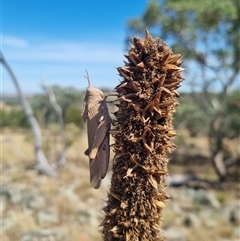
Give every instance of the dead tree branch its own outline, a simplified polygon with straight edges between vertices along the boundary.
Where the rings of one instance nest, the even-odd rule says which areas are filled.
[[[57,168],[65,166],[66,162],[66,142],[64,126],[63,119],[62,110],[59,104],[57,103],[55,95],[53,90],[51,86],[47,86],[44,82],[43,84],[43,87],[45,90],[49,98],[50,103],[56,113],[58,122],[60,127],[61,136],[62,140],[62,148],[59,159],[57,163]]]
[[[6,68],[9,74],[12,79],[15,86],[24,111],[26,115],[32,129],[34,136],[35,153],[37,162],[36,167],[40,172],[52,177],[54,177],[57,175],[55,171],[49,163],[42,149],[42,136],[40,127],[35,117],[34,116],[32,109],[24,95],[21,89],[20,85],[11,68],[5,59],[2,52],[0,50],[0,60],[5,68]]]

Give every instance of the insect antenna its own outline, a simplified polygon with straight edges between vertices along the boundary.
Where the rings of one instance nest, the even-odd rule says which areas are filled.
[[[83,76],[88,80],[88,87],[90,87],[90,81],[88,72],[85,68],[85,70],[87,74],[87,76]]]

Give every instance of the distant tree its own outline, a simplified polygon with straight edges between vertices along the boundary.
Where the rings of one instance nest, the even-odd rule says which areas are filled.
[[[81,114],[81,109],[80,107],[75,105],[72,105],[68,107],[65,113],[64,119],[64,123],[66,124],[73,123],[78,127],[81,129],[82,129],[84,125],[83,120]]]
[[[65,166],[66,162],[66,143],[65,130],[64,126],[62,110],[61,106],[57,103],[55,94],[51,86],[47,86],[44,82],[43,84],[43,88],[45,89],[47,96],[48,94],[49,101],[51,105],[55,112],[56,117],[59,125],[60,134],[62,139],[62,143],[61,150],[59,154],[59,160],[57,164],[57,167],[61,167]]]
[[[187,99],[191,101],[189,102],[185,102],[187,101],[182,102],[174,116],[174,123],[176,127],[181,127],[187,129],[192,137],[195,137],[200,133],[207,135],[209,123],[209,118],[206,118],[205,114],[202,109],[200,109],[198,105],[193,102],[192,102],[190,98]]]
[[[227,97],[224,108],[226,110],[225,115],[224,127],[223,125],[222,127],[223,135],[230,139],[238,138],[240,133],[240,91],[235,91],[230,94]]]
[[[19,106],[19,101],[18,97],[17,97],[10,95],[5,95],[2,93],[1,99],[4,103],[4,104],[12,106]]]
[[[229,132],[233,136],[237,136],[239,132],[236,113],[240,113],[240,106],[235,104],[230,97],[235,89],[239,87],[240,51],[240,37],[239,33],[240,13],[240,5],[238,0],[205,0],[201,1],[189,0],[164,0],[160,1],[154,0],[150,0],[142,16],[138,18],[132,19],[127,22],[129,35],[136,34],[144,34],[145,27],[172,46],[174,52],[183,53],[186,67],[187,81],[190,87],[194,105],[187,108],[196,108],[204,114],[208,120],[208,133],[209,147],[211,154],[211,160],[219,177],[222,182],[227,177],[226,158],[223,153],[224,147],[224,138],[229,138]],[[234,157],[232,163],[236,162],[240,160],[240,154]],[[218,93],[218,95],[212,95],[213,92]],[[191,116],[192,111],[187,114]],[[198,119],[200,117],[194,116]]]
[[[52,88],[52,89],[55,94],[57,102],[61,107],[62,109],[62,114],[64,118],[65,118],[67,110],[70,106],[79,106],[79,108],[81,108],[84,96],[84,93],[75,89],[71,87],[64,88],[56,85],[55,84]],[[33,96],[30,101],[31,105],[35,111],[34,111],[37,117],[40,121],[46,127],[49,123],[56,122],[56,116],[48,99],[45,94],[40,94]],[[66,122],[64,119],[64,123]]]
[[[23,110],[18,108],[14,108],[14,107],[10,109],[12,110],[5,110],[4,108],[0,110],[1,115],[0,122],[0,126],[2,127],[19,128],[19,127],[24,128],[30,128],[30,126],[26,116]]]

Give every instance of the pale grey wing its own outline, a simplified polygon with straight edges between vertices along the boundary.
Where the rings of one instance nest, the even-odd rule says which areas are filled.
[[[99,110],[98,115],[97,113],[96,119],[100,121],[98,121],[98,126],[95,132],[95,133],[89,156],[93,160],[96,156],[98,152],[100,147],[104,140],[110,128],[111,122],[110,116],[109,115],[107,106],[105,102],[103,102],[100,107]]]
[[[101,179],[103,179],[106,175],[108,169],[109,163],[109,155],[110,151],[109,140],[109,134],[107,134],[104,139],[101,145],[95,158],[96,159],[90,159],[90,181],[91,185],[93,188],[98,189],[101,183]]]
[[[89,105],[85,103],[87,103],[88,102],[84,102],[83,109],[83,113],[82,115],[84,120],[86,120],[87,124],[87,132],[88,144],[88,148],[84,153],[89,156],[90,153],[92,148],[93,142],[95,137],[96,129],[98,128],[99,124],[98,118],[96,112],[97,114],[99,105],[94,105],[96,106],[89,109]],[[92,159],[94,159],[93,157]]]
[[[95,159],[91,159],[89,160],[90,176],[90,182],[92,187],[96,189],[98,189],[101,183],[101,179],[102,179],[101,175],[100,164],[101,161],[96,157]]]
[[[90,183],[93,188],[98,189],[101,183],[101,170],[100,165],[101,161],[96,155],[94,158],[90,158],[90,152],[91,152],[96,133],[96,129],[98,128],[99,122],[96,117],[96,113],[94,108],[91,108],[91,109],[87,111],[87,121],[88,141],[88,149],[84,152],[89,156],[89,160],[90,178]]]
[[[104,139],[99,149],[99,151],[97,155],[97,159],[101,160],[100,161],[101,178],[103,179],[106,175],[108,169],[109,163],[110,153],[109,138],[109,134],[107,134]]]

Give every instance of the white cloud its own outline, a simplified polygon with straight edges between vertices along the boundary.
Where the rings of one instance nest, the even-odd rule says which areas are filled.
[[[3,35],[2,38],[2,45],[4,46],[8,46],[18,48],[24,48],[28,46],[28,42],[24,39],[18,37],[7,35]]]
[[[122,44],[106,43],[101,43],[71,42],[48,42],[29,44],[28,41],[20,38],[9,36],[3,36],[3,51],[6,58],[10,60],[19,61],[28,61],[65,62],[97,63],[119,63],[123,57]]]
[[[83,76],[86,74],[84,69],[87,69],[90,75],[92,86],[99,88],[106,86],[113,89],[115,85],[119,83],[118,71],[114,67],[123,65],[123,46],[122,42],[118,43],[114,42],[103,42],[97,41],[93,43],[80,41],[52,41],[40,40],[36,41],[32,39],[28,39],[26,40],[9,36],[4,36],[4,41],[2,47],[2,52],[18,78],[25,93],[29,93],[40,92],[39,82],[44,76],[49,84],[56,84],[62,86],[71,86],[78,89],[85,89],[87,84],[86,80]],[[3,71],[2,78],[2,91],[5,93],[13,93],[15,90],[10,79],[6,71]]]

